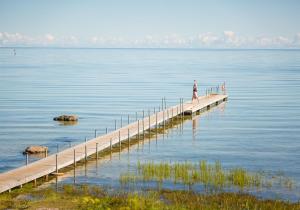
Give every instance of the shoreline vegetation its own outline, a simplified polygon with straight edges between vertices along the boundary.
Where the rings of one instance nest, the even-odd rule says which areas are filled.
[[[119,192],[109,193],[97,186],[81,185],[76,186],[72,185],[64,185],[57,191],[51,187],[37,189],[27,186],[22,189],[15,190],[11,193],[5,193],[0,195],[0,209],[68,209],[91,210],[107,210],[112,209],[125,210],[160,209],[173,210],[197,209],[210,210],[215,209],[234,210],[243,209],[248,210],[252,209],[271,210],[279,210],[283,209],[296,210],[300,210],[300,202],[292,203],[287,201],[275,200],[261,200],[252,195],[240,192],[238,193],[229,192],[219,193],[199,194],[191,191],[165,190],[151,190],[140,193],[132,192]]]
[[[264,173],[257,173],[249,172],[242,168],[223,169],[221,162],[208,163],[204,159],[197,164],[188,162],[182,162],[169,163],[163,162],[155,163],[153,162],[137,163],[136,172],[125,173],[121,174],[119,180],[121,187],[110,192],[98,186],[88,185],[70,185],[66,184],[56,188],[52,186],[42,186],[35,188],[31,185],[26,185],[21,189],[16,189],[9,193],[0,194],[0,209],[83,209],[94,210],[111,209],[128,210],[132,209],[136,210],[141,209],[201,209],[205,210],[216,209],[232,210],[239,209],[263,209],[270,210],[285,209],[300,210],[300,202],[291,202],[278,199],[261,199],[249,194],[246,189],[253,188],[257,188],[272,187],[273,184],[289,189],[294,187],[293,181],[281,174],[276,177],[270,177]],[[157,188],[145,188],[141,191],[125,189],[128,185],[135,184],[139,182],[145,183],[157,181]],[[161,188],[164,181],[171,181],[175,184],[183,184],[189,186],[188,190],[173,190]],[[200,183],[205,186],[206,192],[200,193],[193,190],[192,186]],[[239,190],[236,192],[228,192],[225,188],[235,187]]]

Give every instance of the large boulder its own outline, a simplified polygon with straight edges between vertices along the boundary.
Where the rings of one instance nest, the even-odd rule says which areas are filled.
[[[53,120],[58,121],[78,121],[78,117],[75,115],[60,115],[62,116],[54,117]]]
[[[23,153],[26,154],[33,154],[46,153],[48,151],[48,147],[44,146],[40,146],[34,145],[35,146],[31,146],[27,147]]]

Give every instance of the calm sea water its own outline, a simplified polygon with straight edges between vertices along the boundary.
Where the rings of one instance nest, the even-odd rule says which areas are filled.
[[[220,160],[224,167],[243,167],[251,171],[283,172],[299,185],[300,179],[300,51],[293,50],[178,50],[130,49],[26,49],[18,48],[14,57],[12,49],[0,49],[0,173],[25,164],[25,158],[21,152],[29,145],[47,145],[52,153],[56,152],[57,146],[61,149],[83,141],[85,137],[92,138],[94,134],[94,129],[98,129],[98,134],[105,133],[105,128],[113,129],[115,119],[119,120],[121,116],[127,120],[128,113],[133,120],[136,111],[141,115],[142,110],[158,108],[162,97],[166,97],[168,106],[179,103],[179,97],[190,101],[193,80],[198,79],[200,94],[204,94],[207,87],[211,87],[226,81],[229,97],[228,102],[217,108],[194,119],[185,122],[182,130],[176,128],[169,130],[167,135],[146,143],[141,147],[133,146],[128,155],[127,151],[113,155],[112,160],[106,159],[96,164],[92,162],[84,169],[78,169],[76,182],[114,185],[122,172],[126,171],[135,165],[137,160],[170,161],[187,161],[197,162],[202,159],[211,161]],[[79,122],[75,125],[65,126],[52,120],[53,117],[61,114],[75,114],[79,116]],[[300,198],[299,191],[277,193],[281,196],[296,200]],[[62,182],[71,182],[70,177],[62,178]],[[29,161],[34,161],[37,157],[31,157]]]

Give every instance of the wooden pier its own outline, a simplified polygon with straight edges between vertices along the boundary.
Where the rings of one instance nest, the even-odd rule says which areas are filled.
[[[211,95],[199,97],[199,100],[184,102],[181,99],[179,105],[166,108],[127,125],[104,135],[96,137],[85,142],[74,146],[24,166],[0,174],[0,193],[7,191],[9,191],[14,188],[19,187],[27,183],[32,182],[36,185],[36,180],[43,177],[46,177],[50,174],[59,175],[59,170],[71,165],[76,166],[76,161],[85,160],[90,156],[95,154],[98,159],[98,153],[106,149],[111,149],[113,145],[121,146],[122,141],[129,141],[130,138],[137,135],[141,135],[146,131],[157,127],[158,125],[178,116],[188,115],[192,115],[198,112],[206,110],[213,106],[215,106],[227,100],[228,95],[212,94]]]

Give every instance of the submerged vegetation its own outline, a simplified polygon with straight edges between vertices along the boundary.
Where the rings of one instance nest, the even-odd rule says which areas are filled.
[[[120,174],[120,182],[122,186],[144,182],[142,183],[154,181],[158,183],[159,188],[163,182],[173,182],[173,184],[182,184],[188,186],[189,190],[193,185],[202,184],[206,190],[213,191],[221,191],[226,188],[236,188],[241,191],[245,189],[261,188],[264,187],[269,188],[276,184],[289,189],[293,187],[293,183],[289,178],[282,176],[273,176],[269,178],[262,173],[251,173],[242,168],[223,169],[220,162],[218,161],[212,164],[207,163],[207,161],[203,160],[197,164],[193,164],[188,162],[180,163],[173,163],[173,164],[166,162],[157,163],[151,162],[142,163],[138,162],[136,171]]]
[[[170,191],[166,190],[154,191],[149,191],[141,193],[123,193],[117,192],[113,194],[107,192],[98,187],[85,185],[63,185],[57,192],[53,188],[37,189],[25,188],[13,191],[12,193],[5,193],[0,195],[0,209],[71,209],[94,210],[101,210],[116,209],[121,210],[164,209],[168,210],[175,209],[181,210],[190,209],[210,210],[217,209],[231,210],[244,209],[279,210],[283,209],[300,210],[300,203],[292,203],[276,200],[261,200],[251,195],[239,193],[223,193],[199,194],[189,191]]]

